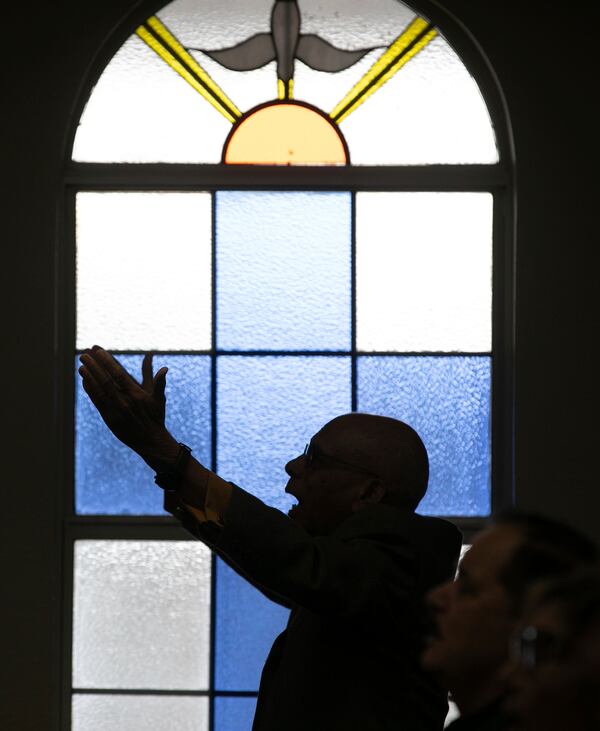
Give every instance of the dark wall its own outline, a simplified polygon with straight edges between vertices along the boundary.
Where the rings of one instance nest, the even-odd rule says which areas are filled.
[[[62,442],[56,419],[60,366],[56,343],[54,274],[58,204],[65,143],[75,102],[93,56],[134,5],[132,0],[64,1],[57,3],[14,4],[3,24],[4,70],[9,83],[2,100],[2,185],[4,265],[2,269],[2,489],[3,663],[0,687],[0,727],[9,730],[57,729],[61,617],[61,482],[59,470]],[[513,127],[517,165],[516,379],[516,493],[518,505],[566,518],[591,534],[598,535],[599,487],[595,461],[598,436],[596,370],[591,351],[598,331],[596,298],[592,296],[598,278],[591,257],[596,210],[592,203],[593,143],[589,97],[597,87],[591,25],[578,18],[577,25],[542,1],[508,0],[501,5],[467,0],[447,0],[446,7],[462,21],[486,53],[503,90]]]
[[[600,428],[596,414],[599,406],[597,376],[593,353],[599,325],[597,298],[592,296],[596,276],[591,258],[597,233],[593,170],[598,161],[596,135],[592,130],[591,91],[595,86],[592,32],[590,24],[580,23],[576,29],[548,3],[510,0],[499,5],[461,0],[449,0],[444,4],[466,25],[485,52],[504,93],[512,123],[515,147],[517,186],[516,321],[516,499],[519,506],[543,511],[568,520],[599,539],[600,484],[595,466]]]

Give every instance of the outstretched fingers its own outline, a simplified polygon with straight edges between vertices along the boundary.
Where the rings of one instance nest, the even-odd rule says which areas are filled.
[[[142,386],[145,392],[153,397],[164,421],[166,376],[168,368],[163,366],[158,370],[156,374],[153,374],[153,353],[146,353],[143,359],[142,366]]]
[[[166,375],[168,368],[164,366],[159,369],[156,374],[153,374],[153,353],[146,353],[143,359],[142,366],[142,386],[146,392],[159,397],[164,396],[164,391],[166,383]]]
[[[145,354],[142,363],[142,386],[146,392],[151,393],[153,392],[153,384],[154,380],[153,371],[153,353],[150,352]]]
[[[107,376],[105,381],[109,389],[113,387],[122,391],[130,393],[134,392],[141,387],[137,382],[110,353],[99,346],[93,346],[90,355],[93,359],[97,367]]]
[[[94,369],[88,365],[88,359],[84,356],[87,354],[83,354],[80,358],[81,365],[78,370],[82,378],[82,386],[96,407],[102,402],[105,395],[104,390],[101,386],[94,372]]]
[[[165,394],[166,382],[166,375],[168,370],[166,367],[162,367],[154,377],[152,388],[152,395],[160,413],[161,419],[164,424],[166,408],[166,398]]]
[[[124,406],[124,400],[123,396],[110,376],[97,363],[88,353],[83,353],[80,357],[81,364],[79,371],[82,378],[82,386],[103,419],[109,426],[117,419]]]
[[[84,389],[98,409],[105,412],[108,403],[115,409],[123,406],[127,394],[140,386],[129,375],[107,352],[95,346],[92,350],[85,351],[80,357],[81,366],[79,369]]]
[[[155,396],[159,398],[164,398],[164,394],[166,385],[166,376],[168,371],[168,367],[161,367],[154,377],[152,384],[152,391]]]

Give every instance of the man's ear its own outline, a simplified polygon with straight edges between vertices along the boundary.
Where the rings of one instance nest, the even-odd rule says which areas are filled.
[[[386,489],[379,479],[375,479],[367,482],[363,486],[359,495],[353,504],[352,508],[354,512],[374,504],[382,502],[386,494]]]

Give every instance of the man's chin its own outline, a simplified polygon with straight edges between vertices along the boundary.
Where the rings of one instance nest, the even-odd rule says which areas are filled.
[[[288,510],[287,514],[289,518],[302,527],[306,527],[303,519],[302,508],[298,505],[294,505]]]
[[[443,654],[440,647],[441,641],[437,638],[431,638],[428,642],[423,652],[422,652],[420,661],[423,668],[428,671],[434,673],[439,672],[443,665]]]
[[[301,506],[296,505],[288,510],[287,515],[295,524],[302,528],[312,536],[319,535],[319,533],[314,531],[314,528],[305,512]]]

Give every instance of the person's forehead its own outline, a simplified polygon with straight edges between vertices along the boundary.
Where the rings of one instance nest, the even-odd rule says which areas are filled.
[[[465,554],[461,562],[461,568],[462,572],[474,578],[482,580],[496,581],[501,571],[511,557],[521,541],[521,537],[517,529],[512,526],[503,525],[486,528],[476,536],[471,547]]]

